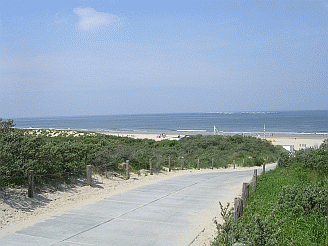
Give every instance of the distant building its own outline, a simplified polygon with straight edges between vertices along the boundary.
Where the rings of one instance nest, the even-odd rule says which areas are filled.
[[[292,153],[294,152],[294,145],[282,145],[283,148]]]
[[[303,149],[307,148],[306,144],[302,143],[303,144],[299,144],[299,149]]]

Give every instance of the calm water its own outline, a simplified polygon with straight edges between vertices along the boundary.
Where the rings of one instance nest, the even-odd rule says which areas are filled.
[[[219,131],[228,132],[263,132],[264,124],[266,128],[266,132],[279,133],[328,133],[328,110],[323,111],[294,111],[272,112],[229,112],[207,113],[148,114],[134,115],[87,116],[71,117],[55,117],[33,118],[18,118],[13,120],[17,128],[41,128],[70,129],[94,131],[102,132],[111,131],[127,131],[158,132],[156,131],[168,132],[186,130],[213,132],[214,124]]]

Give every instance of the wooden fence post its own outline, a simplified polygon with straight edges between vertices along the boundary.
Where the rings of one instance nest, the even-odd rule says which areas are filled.
[[[245,165],[245,160],[243,158],[243,168]]]
[[[170,156],[168,162],[169,160],[169,172],[171,172],[171,159]]]
[[[34,170],[29,170],[28,175],[28,197],[31,198],[34,196]]]
[[[130,170],[129,165],[129,160],[126,160],[126,179],[129,179],[130,177],[129,168]]]
[[[263,167],[263,175],[265,172],[265,166],[266,164],[264,162]]]
[[[152,159],[149,159],[150,171],[150,175],[153,175],[153,170],[152,163]]]
[[[214,159],[212,159],[212,171],[214,167]]]
[[[184,157],[181,157],[181,170],[183,170],[184,166]]]
[[[242,197],[241,197],[245,205],[247,198],[248,200],[249,194],[249,186],[250,184],[245,182],[243,183],[242,192]]]
[[[234,200],[234,222],[237,222],[240,217],[242,216],[243,212],[243,200],[241,198],[237,197]]]
[[[105,177],[108,178],[108,175],[107,164],[103,165],[105,166],[104,171],[105,169]]]
[[[87,181],[87,185],[90,186],[92,185],[92,167],[91,165],[87,165],[86,167]]]
[[[253,183],[252,190],[255,191],[256,190],[257,180],[257,169],[254,169],[253,179]]]
[[[198,157],[197,164],[197,169],[200,170],[200,159]]]
[[[225,161],[225,168],[227,168],[227,161]]]
[[[236,164],[234,159],[233,162],[234,170],[236,168]]]

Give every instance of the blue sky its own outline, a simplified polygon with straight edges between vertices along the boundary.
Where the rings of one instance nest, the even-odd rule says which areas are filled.
[[[0,118],[29,117],[157,113],[239,111],[260,111],[328,109],[328,1],[299,0],[295,1],[170,1],[101,0],[39,1],[13,1],[5,0],[0,2]]]

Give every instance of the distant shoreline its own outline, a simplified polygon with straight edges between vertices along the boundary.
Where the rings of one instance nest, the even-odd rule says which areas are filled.
[[[224,132],[226,131],[221,131],[215,134],[213,132],[205,130],[184,129],[180,130],[121,130],[115,130],[107,129],[109,130],[101,129],[78,129],[64,128],[60,129],[52,128],[34,128],[30,127],[28,128],[18,128],[16,129],[35,130],[42,130],[65,131],[74,131],[89,132],[93,132],[110,135],[124,135],[129,134],[127,135],[140,134],[148,135],[155,134],[161,134],[163,133],[171,135],[177,134],[184,135],[221,135],[223,136],[240,135],[258,137],[264,138],[264,135],[266,138],[273,137],[324,137],[328,138],[328,132],[265,132],[267,133],[261,132],[252,132],[242,131],[238,132],[230,131]]]
[[[103,133],[125,133],[129,134],[136,133],[146,133],[159,134],[163,133],[170,134],[202,134],[210,135],[214,133],[214,129],[222,135],[228,135],[241,134],[255,136],[266,134],[283,135],[324,134],[328,135],[328,129],[327,125],[328,119],[328,111],[297,111],[293,112],[257,113],[246,112],[224,113],[191,113],[167,114],[125,115],[89,116],[71,117],[26,118],[14,119],[17,128],[52,128],[60,130],[68,130],[89,131]]]
[[[180,132],[182,131],[146,131],[118,131],[120,130],[113,131],[109,130],[95,131],[85,131],[69,129],[55,129],[51,128],[47,129],[35,128],[19,128],[22,129],[29,130],[38,132],[41,130],[46,131],[49,136],[56,136],[59,131],[67,132],[67,135],[80,136],[79,132],[90,133],[94,132],[102,134],[123,137],[128,137],[136,139],[149,139],[157,141],[168,140],[179,140],[184,137],[193,136],[198,134],[207,136],[214,135],[214,132],[194,131],[187,130]],[[217,135],[227,136],[231,136],[237,134],[245,136],[257,137],[261,139],[265,139],[272,142],[273,145],[293,145],[295,150],[312,147],[318,147],[322,144],[325,139],[328,139],[328,133],[299,133],[281,132],[277,133],[273,132],[266,132],[265,137],[263,132],[221,132]]]

